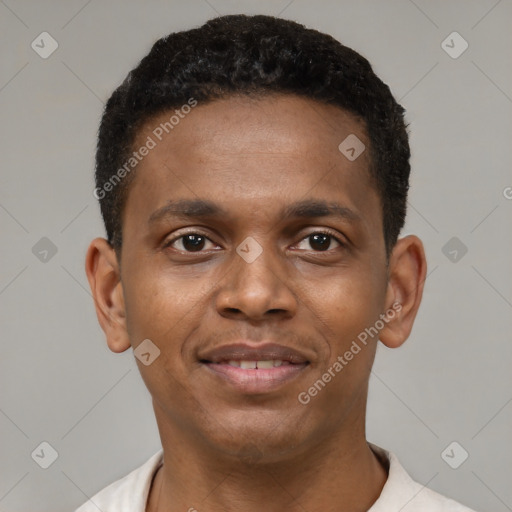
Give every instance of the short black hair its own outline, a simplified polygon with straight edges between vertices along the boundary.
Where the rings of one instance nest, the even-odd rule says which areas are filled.
[[[156,41],[150,51],[128,75],[106,103],[99,130],[96,157],[96,196],[99,200],[109,243],[119,252],[122,244],[122,214],[133,172],[126,172],[126,161],[130,159],[136,137],[142,125],[155,116],[190,103],[191,98],[200,104],[237,95],[259,96],[278,93],[293,94],[341,107],[363,121],[370,141],[370,175],[381,200],[385,246],[388,257],[405,222],[410,169],[410,151],[403,107],[397,103],[386,84],[377,77],[367,59],[330,36],[292,21],[265,15],[228,15],[211,19],[199,28],[173,33]],[[119,172],[124,165],[125,172]]]

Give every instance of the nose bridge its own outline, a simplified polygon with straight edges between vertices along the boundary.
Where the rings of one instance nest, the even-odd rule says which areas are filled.
[[[278,259],[273,249],[268,242],[263,242],[260,238],[260,242],[256,241],[253,237],[248,237],[237,247],[236,251],[238,258],[235,258],[233,267],[239,279],[249,281],[251,285],[273,286],[273,282],[276,278],[276,273],[278,265],[277,260]]]
[[[260,317],[269,311],[280,310],[289,312],[295,309],[295,299],[287,285],[285,276],[277,254],[268,242],[258,241],[252,237],[247,237],[236,249],[230,268],[218,297],[218,308],[223,311],[239,311],[250,317]]]

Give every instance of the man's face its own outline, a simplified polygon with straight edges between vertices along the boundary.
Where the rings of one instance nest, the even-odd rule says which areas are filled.
[[[380,200],[370,181],[368,150],[351,162],[337,147],[348,135],[355,134],[368,148],[369,142],[363,125],[342,109],[291,96],[280,95],[259,100],[233,98],[195,107],[160,143],[151,133],[160,123],[168,120],[172,112],[156,117],[141,130],[135,149],[151,135],[158,143],[138,165],[124,210],[121,276],[128,336],[134,349],[147,338],[159,348],[161,354],[148,367],[137,361],[143,378],[152,396],[158,425],[193,440],[201,446],[228,454],[251,454],[251,449],[266,457],[305,450],[343,429],[363,422],[368,379],[375,352],[375,337],[305,405],[298,400],[351,346],[361,332],[374,324],[386,308],[387,272]],[[185,202],[208,201],[214,208],[179,213]],[[310,201],[341,208],[324,216]],[[260,360],[259,370],[242,361]]]

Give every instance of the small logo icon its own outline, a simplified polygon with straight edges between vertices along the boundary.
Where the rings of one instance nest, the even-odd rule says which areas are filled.
[[[338,148],[341,153],[350,161],[354,161],[365,151],[365,146],[363,142],[354,134],[350,134],[339,144]]]
[[[37,446],[31,454],[31,456],[36,463],[43,469],[46,469],[52,465],[58,457],[58,453],[48,442],[44,441]]]
[[[467,247],[459,238],[454,236],[442,247],[442,252],[448,259],[454,263],[456,263],[460,261],[468,251]]]
[[[503,191],[503,195],[506,199],[511,200],[512,198],[512,187],[510,186],[506,187],[505,187]]]
[[[443,450],[441,454],[441,458],[453,469],[457,469],[466,461],[469,456],[468,452],[464,448],[464,447],[457,442],[453,441]]]
[[[50,57],[58,47],[58,42],[47,32],[42,32],[32,41],[31,46],[32,48],[41,58],[46,59]]]
[[[248,236],[236,249],[236,251],[247,263],[251,263],[254,261],[260,256],[263,251],[263,249],[259,243],[252,237]]]
[[[444,51],[453,59],[457,59],[466,51],[469,46],[468,42],[457,32],[455,31],[450,34],[442,41],[441,46]]]
[[[134,350],[134,354],[145,366],[149,366],[155,359],[159,357],[160,353],[160,349],[149,339],[144,339]]]
[[[51,240],[46,237],[42,237],[32,248],[32,253],[43,263],[47,263],[57,252],[57,247]]]

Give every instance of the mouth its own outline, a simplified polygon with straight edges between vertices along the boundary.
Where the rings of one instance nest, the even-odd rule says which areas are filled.
[[[221,347],[200,357],[199,361],[210,373],[215,378],[220,379],[238,391],[247,394],[259,394],[274,391],[298,377],[311,364],[306,356],[291,348],[274,344],[268,344],[255,346],[247,344],[239,344]]]
[[[281,367],[279,366],[294,364],[289,361],[283,360],[274,360],[270,359],[268,360],[257,360],[253,361],[249,360],[233,360],[225,361],[215,364],[227,364],[233,367],[240,368],[245,370],[256,369],[260,370]]]

